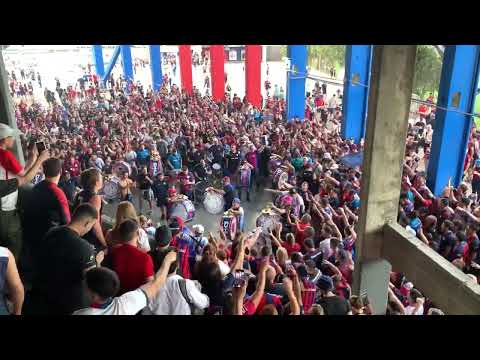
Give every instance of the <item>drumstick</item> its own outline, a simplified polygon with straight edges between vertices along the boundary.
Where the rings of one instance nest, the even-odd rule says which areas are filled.
[[[265,188],[267,189],[264,189],[264,191],[275,193],[288,193],[288,191],[284,191],[272,189]]]

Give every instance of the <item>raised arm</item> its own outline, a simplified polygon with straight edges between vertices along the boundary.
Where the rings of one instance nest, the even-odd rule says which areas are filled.
[[[177,257],[177,253],[174,251],[170,251],[165,257],[163,262],[160,268],[155,275],[154,279],[146,284],[140,287],[147,295],[149,299],[154,299],[160,289],[165,283],[168,273],[171,264],[176,261]]]
[[[257,308],[264,294],[265,285],[266,281],[266,272],[268,268],[268,266],[267,262],[263,262],[260,267],[258,275],[258,280],[256,289],[251,298],[251,302],[254,304],[255,308]]]
[[[244,235],[242,235],[237,246],[237,252],[236,257],[231,267],[231,272],[234,272],[243,268],[243,265],[245,253],[245,239]]]
[[[300,315],[300,305],[295,294],[294,287],[297,287],[296,288],[298,293],[298,284],[294,286],[294,282],[298,282],[298,280],[297,275],[295,278],[293,282],[286,275],[283,279],[283,283],[285,291],[289,300],[291,310],[290,315]],[[300,297],[301,299],[301,294]]]
[[[8,262],[6,272],[6,284],[9,291],[8,296],[9,300],[13,303],[13,315],[21,315],[22,308],[25,294],[23,285],[19,275],[15,259],[12,253],[7,248],[8,254]]]

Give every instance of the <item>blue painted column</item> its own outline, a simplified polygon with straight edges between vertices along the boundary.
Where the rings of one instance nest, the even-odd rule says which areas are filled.
[[[161,56],[160,45],[149,45],[150,55],[150,61],[152,80],[152,87],[154,91],[158,91],[160,88],[163,80],[161,64]]]
[[[287,121],[290,122],[294,117],[298,117],[303,121],[305,114],[305,87],[307,72],[307,45],[289,45],[287,51],[287,56],[290,60],[290,70],[287,74],[286,100],[287,106]]]
[[[433,127],[434,128],[430,158],[428,165],[427,184],[435,195],[440,195],[450,179],[453,186],[458,186],[462,181],[465,156],[469,138],[472,120],[472,116],[463,114],[462,112],[472,113],[477,86],[480,47],[476,45],[460,45],[458,46],[446,46],[443,62],[437,106],[448,108],[448,111],[437,108]]]
[[[128,85],[134,81],[133,68],[132,60],[131,51],[130,45],[121,45],[122,64],[123,68],[123,73]]]
[[[347,139],[353,138],[357,145],[365,135],[368,99],[372,50],[372,45],[346,45],[345,73],[345,79],[343,97],[343,119],[341,127],[341,134],[342,138]]]
[[[93,45],[92,48],[93,59],[95,68],[96,75],[100,78],[103,79],[105,72],[104,62],[102,45]]]

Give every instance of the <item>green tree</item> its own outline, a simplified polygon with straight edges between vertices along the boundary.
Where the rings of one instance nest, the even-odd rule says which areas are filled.
[[[334,67],[344,67],[345,63],[345,45],[308,45],[309,51],[309,62],[310,66],[319,69],[328,69]]]
[[[438,92],[440,81],[442,63],[443,59],[442,58],[432,45],[418,45],[417,48],[416,64],[414,82],[413,92],[418,95],[423,99],[430,93],[435,94]]]

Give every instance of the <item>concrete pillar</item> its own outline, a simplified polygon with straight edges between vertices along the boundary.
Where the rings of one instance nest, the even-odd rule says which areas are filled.
[[[246,95],[248,102],[260,110],[262,101],[261,96],[261,72],[262,50],[262,45],[246,45],[245,54],[245,81]]]
[[[128,88],[128,84],[132,83],[134,80],[133,67],[132,60],[131,49],[130,45],[121,45],[121,51],[122,61],[123,73],[125,78],[127,82],[127,90]]]
[[[5,67],[2,51],[0,49],[0,122],[8,125],[13,128],[17,129],[16,117],[15,119],[14,103],[12,98],[10,94],[10,89],[8,83],[8,76]],[[23,167],[25,164],[21,142],[19,137],[17,137],[15,143],[14,147],[13,152],[18,160]]]
[[[353,139],[357,145],[365,135],[365,130],[367,111],[371,59],[372,45],[346,45],[345,73],[345,78],[343,98],[343,119],[341,129],[341,134],[344,139]]]
[[[294,117],[298,117],[303,121],[305,114],[305,87],[307,71],[307,45],[289,45],[287,49],[287,56],[290,60],[290,70],[287,74],[287,87],[286,91],[287,107],[287,120],[290,122]]]
[[[359,220],[357,227],[358,239],[356,245],[357,255],[353,280],[353,293],[359,295],[368,294],[376,314],[385,314],[387,301],[387,292],[391,265],[382,258],[383,238],[383,228],[386,223],[396,221],[400,191],[401,178],[411,96],[412,92],[416,53],[416,45],[400,46],[386,45],[388,46],[374,46],[369,99],[361,194],[361,204]]]
[[[181,81],[181,85],[182,89],[185,89],[187,93],[191,95],[193,91],[192,68],[192,54],[190,45],[179,45],[179,60]]]
[[[440,195],[451,177],[453,186],[458,186],[462,181],[465,157],[471,128],[472,117],[464,114],[473,112],[478,79],[480,51],[480,45],[452,45],[445,48],[437,106],[450,109],[448,111],[437,108],[435,117],[431,151],[428,167],[427,185],[436,195]]]
[[[92,48],[93,59],[95,68],[96,75],[101,79],[103,79],[105,72],[104,62],[102,45],[93,45]]]
[[[220,101],[224,98],[225,92],[225,75],[224,68],[225,54],[224,45],[211,45],[210,48],[211,79],[211,92],[212,98],[216,101]]]
[[[162,84],[163,78],[162,73],[162,69],[161,52],[160,45],[149,45],[150,58],[150,62],[152,81],[152,88],[154,91],[158,91]]]

